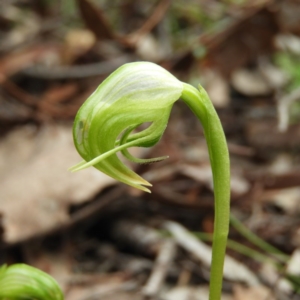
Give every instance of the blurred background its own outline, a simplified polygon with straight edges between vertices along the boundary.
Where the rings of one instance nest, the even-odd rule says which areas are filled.
[[[179,101],[174,105],[168,127],[160,143],[152,149],[132,149],[139,157],[171,156],[168,160],[156,164],[131,166],[153,185],[152,194],[147,194],[118,183],[92,168],[72,174],[67,169],[80,161],[72,141],[72,122],[79,107],[109,74],[124,63],[135,61],[152,61],[162,66],[182,80],[196,86],[200,83],[207,91],[218,112],[228,139],[232,173],[231,190],[232,216],[224,279],[223,299],[242,300],[300,299],[300,87],[300,1],[294,0],[158,0],[152,1],[122,0],[69,0],[63,1],[35,0],[0,0],[0,264],[23,262],[44,270],[56,278],[64,291],[67,300],[106,299],[124,299],[200,300],[208,298],[209,265],[214,209],[211,172],[207,150],[201,126],[186,106]]]

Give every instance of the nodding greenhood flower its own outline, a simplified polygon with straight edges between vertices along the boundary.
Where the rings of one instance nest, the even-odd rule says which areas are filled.
[[[134,158],[128,151],[128,147],[150,147],[157,143],[165,130],[173,103],[181,96],[184,85],[163,68],[151,63],[131,63],[122,66],[107,78],[80,108],[75,120],[73,134],[76,148],[85,161],[73,167],[72,172],[91,166],[124,183],[145,191],[150,191],[144,187],[152,185],[127,167],[115,154],[120,151],[128,159],[135,162],[143,163],[163,160],[166,156],[148,160]],[[151,122],[150,127],[140,132],[132,135],[133,130],[141,124],[147,122]],[[118,140],[121,133],[123,133],[122,137]]]
[[[175,101],[181,98],[190,108],[202,123],[207,144],[213,173],[215,200],[215,227],[211,279],[211,299],[219,299],[222,283],[222,272],[229,222],[229,196],[230,192],[229,183],[229,162],[227,146],[222,126],[214,108],[207,94],[202,87],[196,88],[180,81],[160,66],[149,62],[135,62],[124,65],[111,74],[84,103],[76,115],[73,130],[74,143],[79,153],[84,160],[70,169],[76,171],[92,166],[120,181],[136,188],[149,192],[148,187],[152,185],[126,166],[116,154],[120,152],[131,161],[139,163],[153,162],[162,160],[167,157],[161,157],[149,159],[141,159],[133,157],[127,150],[131,147],[151,147],[159,141],[167,125],[171,109]],[[142,131],[134,133],[134,131],[139,125],[150,122],[150,126]]]
[[[4,264],[0,269],[0,300],[20,300],[24,299],[53,300],[64,300],[63,294],[60,288],[55,280],[49,275],[33,267],[29,266],[25,264],[15,264],[8,267]]]

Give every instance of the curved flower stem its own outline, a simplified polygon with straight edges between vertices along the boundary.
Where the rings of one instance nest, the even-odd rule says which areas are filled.
[[[217,300],[221,299],[221,295],[223,274],[223,269],[229,225],[230,211],[230,170],[228,149],[223,129],[218,116],[207,94],[203,88],[199,86],[199,90],[190,85],[183,83],[184,88],[181,98],[189,107],[201,122],[204,129],[204,132],[207,143],[210,159],[213,176],[214,187],[215,207],[214,232],[213,236],[212,259],[210,279],[210,300]]]

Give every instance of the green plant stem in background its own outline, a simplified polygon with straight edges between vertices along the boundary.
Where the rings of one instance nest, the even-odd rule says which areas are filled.
[[[251,248],[233,240],[229,239],[227,241],[227,248],[234,250],[236,252],[253,259],[261,263],[269,262],[273,265],[277,266],[277,264],[275,260],[271,258],[266,255],[259,252]],[[208,233],[200,232],[193,232],[194,235],[201,240],[210,242],[213,241],[213,235]]]
[[[123,65],[108,77],[86,101],[79,110],[74,121],[73,131],[74,143],[78,152],[84,160],[70,169],[76,171],[92,166],[113,178],[143,191],[150,192],[148,188],[151,184],[127,167],[117,156],[117,152],[121,152],[128,160],[139,163],[159,161],[167,157],[162,157],[151,159],[142,159],[133,157],[127,149],[131,147],[151,147],[159,141],[167,125],[172,106],[180,97],[186,103],[203,125],[208,148],[213,176],[215,203],[215,214],[210,287],[210,300],[221,300],[223,269],[229,225],[230,203],[230,171],[228,149],[223,129],[217,114],[207,94],[201,86],[198,90],[191,85],[181,82],[166,70],[155,64],[147,62],[137,62]],[[151,123],[149,127],[135,134],[133,130],[143,123]]]
[[[232,215],[230,217],[230,224],[243,236],[249,241],[264,251],[270,254],[273,254],[275,258],[284,263],[288,261],[289,257],[289,256],[285,254],[281,251],[270,244],[266,242],[255,234],[244,225],[236,218]]]

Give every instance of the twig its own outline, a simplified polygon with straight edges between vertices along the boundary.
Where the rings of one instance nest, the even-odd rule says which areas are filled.
[[[91,220],[96,218],[96,217],[101,210],[112,202],[119,198],[120,196],[124,195],[125,190],[125,186],[117,186],[114,188],[106,194],[105,195],[101,195],[94,201],[88,204],[88,205],[71,215],[71,219],[69,223],[67,224],[66,225],[66,229],[87,219]]]
[[[25,104],[31,107],[36,107],[38,101],[36,97],[32,96],[25,91],[14,83],[14,82],[7,78],[2,74],[0,72],[0,87],[1,87],[5,90],[11,95]]]
[[[233,154],[241,156],[249,157],[253,157],[255,154],[255,149],[246,146],[240,145],[234,143],[228,142],[228,146],[230,154]]]
[[[43,66],[38,66],[30,67],[26,69],[22,70],[22,73],[33,77],[45,79],[49,80],[56,79],[62,79],[83,78],[104,75],[110,73],[123,64],[132,61],[134,57],[127,56],[123,56],[117,58],[110,61],[106,61],[102,62],[89,64],[73,66],[69,66],[65,67],[66,66],[55,67],[51,68]]]
[[[129,281],[119,282],[105,282],[102,284],[93,285],[89,286],[84,289],[76,289],[76,286],[72,292],[72,287],[64,299],[69,300],[83,300],[102,299],[106,299],[110,297],[114,298],[114,294],[124,293],[137,289],[138,285],[136,281]]]
[[[208,268],[211,264],[211,248],[199,240],[187,230],[183,227],[177,223],[169,221],[165,223],[165,227],[174,237],[177,243],[185,249],[193,254],[193,256],[200,260],[203,265]],[[228,256],[225,257],[224,272],[224,278],[234,281],[241,281],[246,283],[251,286],[257,285],[258,281],[255,275],[248,269],[243,265],[232,258]]]
[[[176,245],[173,240],[166,240],[161,246],[151,274],[148,281],[144,287],[142,291],[143,294],[148,297],[152,297],[156,296],[159,292],[166,276],[170,265],[175,255],[176,251]]]
[[[77,4],[79,8],[82,18],[87,27],[92,31],[99,40],[114,40],[115,38],[115,34],[113,30],[111,25],[109,23],[106,18],[103,10],[98,7],[92,2],[88,0],[77,0]]]
[[[58,98],[54,99],[59,103],[57,103],[47,96],[43,96],[40,100],[37,96],[32,95],[17,85],[12,81],[4,75],[0,73],[0,87],[16,99],[24,104],[32,110],[32,117],[38,120],[44,119],[46,117],[65,118],[69,118],[74,116],[78,110],[79,105],[73,103],[76,101],[62,105],[56,100],[62,100]],[[94,90],[94,86],[93,89],[90,89],[85,93],[87,98]]]
[[[277,109],[279,122],[278,123],[278,128],[280,132],[284,132],[287,130],[289,121],[289,109],[292,103],[300,99],[300,88],[297,88],[289,94],[282,97],[278,99],[277,104]]]
[[[137,251],[143,253],[147,255],[157,255],[161,248],[161,246],[164,240],[158,232],[152,228],[130,220],[125,219],[115,222],[111,229],[111,234],[114,240],[123,245],[129,246],[133,248]]]
[[[156,7],[151,15],[140,28],[136,31],[130,34],[127,38],[128,38],[135,44],[137,43],[140,38],[141,38],[149,32],[162,20],[166,13],[172,1],[168,0],[162,0]]]

